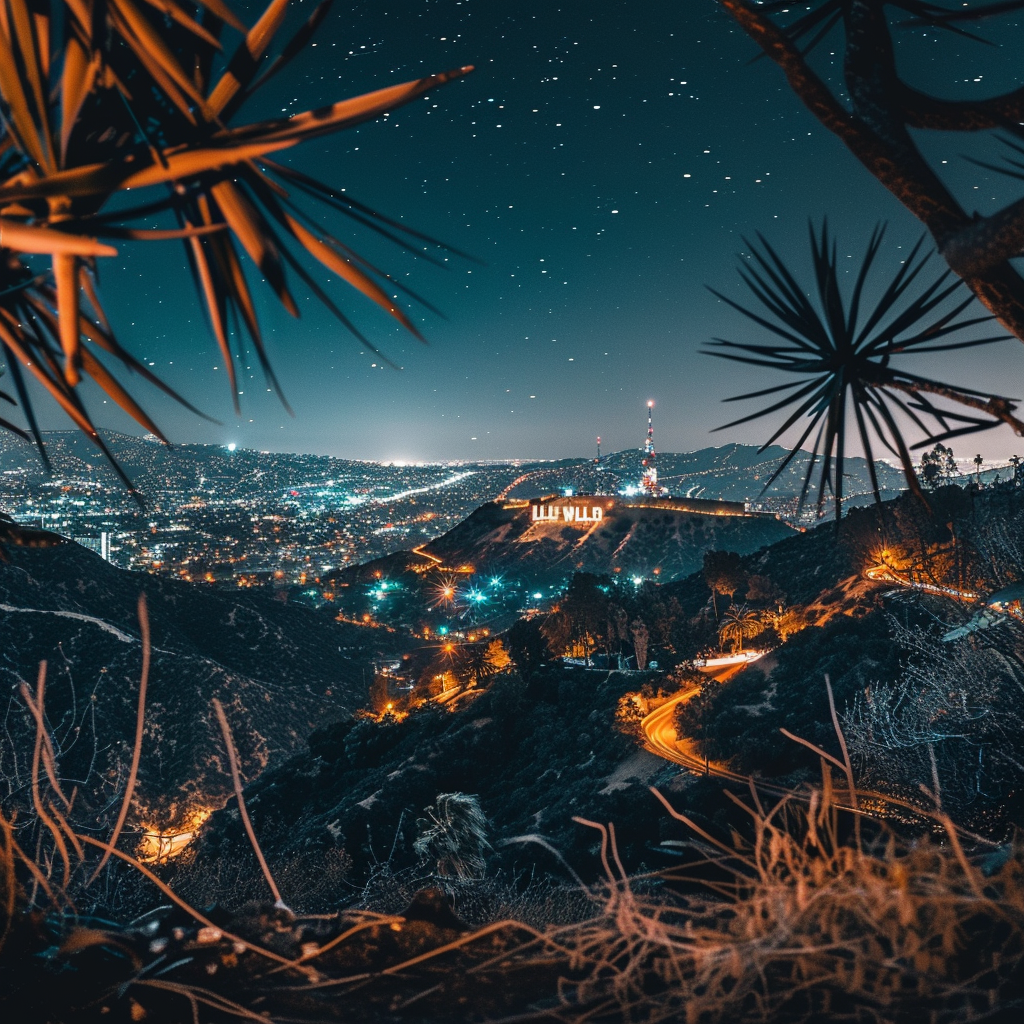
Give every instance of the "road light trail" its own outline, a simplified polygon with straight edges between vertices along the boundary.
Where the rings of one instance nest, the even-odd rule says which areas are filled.
[[[423,549],[429,541],[424,544],[413,548],[412,547],[412,552],[420,557],[427,559],[438,565],[442,564],[442,559],[423,550]]]
[[[695,686],[681,691],[644,718],[641,723],[647,749],[659,756],[694,771],[746,784],[751,778],[711,762],[707,763],[693,750],[693,740],[678,738],[674,721],[677,706],[695,697],[700,689]],[[763,652],[749,652],[741,661],[736,658],[709,659],[700,669],[721,684],[725,683],[749,664],[763,656]]]
[[[900,575],[898,571],[885,564],[877,564],[867,568],[864,572],[865,577],[876,582],[888,582],[910,589],[952,597],[972,602],[980,599],[980,595],[974,592],[959,590],[955,588],[913,580]]]

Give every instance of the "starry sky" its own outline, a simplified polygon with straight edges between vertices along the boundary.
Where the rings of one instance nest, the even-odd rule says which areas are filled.
[[[877,220],[890,222],[882,265],[893,265],[922,232],[920,226],[793,98],[776,67],[764,59],[712,0],[520,0],[512,6],[477,0],[339,1],[311,48],[234,122],[308,110],[370,89],[469,63],[476,72],[374,123],[288,151],[287,160],[376,208],[473,256],[432,266],[329,214],[325,223],[442,310],[444,318],[410,307],[429,344],[423,346],[339,283],[330,292],[399,371],[367,352],[313,300],[301,301],[302,319],[293,320],[266,290],[257,299],[272,359],[296,415],[289,417],[256,369],[242,373],[243,416],[235,418],[220,359],[192,290],[179,243],[127,244],[103,268],[103,296],[122,342],[224,425],[210,425],[141,389],[170,439],[384,460],[543,458],[590,455],[599,434],[604,452],[640,445],[646,426],[646,400],[654,398],[658,448],[681,451],[733,441],[758,443],[767,437],[764,422],[711,435],[710,429],[746,411],[721,399],[766,384],[758,377],[697,352],[711,336],[753,339],[756,330],[706,290],[708,285],[743,300],[736,264],[745,236],[759,231],[800,266],[809,220],[829,216],[844,256],[856,257]],[[1000,19],[993,47],[917,30],[900,34],[900,56],[913,82],[947,96],[983,96],[1010,87],[1024,35],[1018,19]],[[967,206],[989,212],[1015,197],[1015,182],[967,163],[962,154],[995,156],[995,143],[934,135],[925,144]],[[1024,398],[1019,341],[963,356],[921,362],[914,368]],[[961,443],[990,457],[1006,457],[1019,447],[1011,434],[1000,431]],[[96,401],[97,419],[111,428],[130,428],[122,415]],[[821,72],[834,76],[838,59],[827,41],[816,57]],[[296,25],[311,12],[313,0],[296,0],[291,16]],[[235,3],[250,21],[259,5]]]

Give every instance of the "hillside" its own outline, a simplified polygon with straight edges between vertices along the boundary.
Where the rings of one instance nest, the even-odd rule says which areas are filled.
[[[454,711],[406,697],[411,714],[330,726],[312,735],[307,749],[266,774],[249,790],[254,818],[269,855],[288,865],[305,849],[343,858],[350,885],[360,887],[387,851],[390,870],[414,869],[415,818],[440,792],[476,793],[493,831],[487,871],[535,870],[559,875],[560,867],[537,845],[506,844],[523,833],[546,838],[583,873],[597,872],[594,843],[572,816],[614,822],[628,870],[664,863],[677,832],[649,799],[648,782],[670,789],[677,805],[704,827],[727,825],[719,779],[704,780],[654,756],[621,734],[621,698],[649,684],[648,699],[694,682],[689,672],[610,673],[558,665],[548,624],[560,616],[591,615],[599,651],[617,606],[650,626],[649,657],[667,666],[695,656],[717,633],[709,591],[700,572],[662,586],[593,588],[574,610],[567,595],[556,614],[521,622],[505,636],[515,669],[476,689]],[[735,599],[763,608],[777,625],[772,654],[721,684],[709,683],[709,711],[699,734],[713,760],[768,780],[799,786],[820,772],[819,759],[781,732],[785,729],[840,757],[824,681],[829,676],[840,720],[846,724],[859,778],[915,802],[937,763],[945,800],[970,826],[1002,840],[1024,817],[1015,770],[1008,758],[1022,759],[1017,696],[1024,677],[1020,636],[1007,625],[992,634],[1005,648],[992,654],[993,639],[983,632],[964,645],[942,644],[942,632],[975,613],[949,598],[866,578],[884,540],[890,557],[938,574],[949,571],[949,523],[955,528],[960,566],[972,586],[991,589],[991,540],[1003,523],[1024,524],[1024,508],[1014,490],[971,495],[955,487],[930,495],[932,515],[909,496],[881,507],[854,511],[845,521],[791,536],[743,557]],[[213,816],[194,852],[200,875],[242,853],[246,844],[237,819],[226,811]],[[914,726],[914,714],[959,716],[956,734],[933,733],[928,719]],[[502,510],[489,506],[479,513],[483,537],[498,527]],[[871,693],[876,694],[877,730],[857,727]],[[887,762],[882,727],[896,730],[894,760]],[[884,702],[896,701],[895,718],[886,726]],[[1005,558],[1003,570],[1020,573],[1024,566]],[[294,875],[297,894],[311,884]],[[466,549],[436,547],[448,556]],[[932,673],[937,693],[927,696]]]
[[[481,507],[455,528],[414,551],[400,552],[333,575],[324,585],[349,618],[368,615],[383,622],[417,627],[429,617],[427,609],[464,612],[476,620],[507,616],[560,591],[577,571],[623,579],[650,578],[666,582],[687,576],[700,569],[705,551],[717,549],[749,553],[794,534],[795,530],[771,516],[730,516],[682,512],[601,498],[603,517],[599,523],[534,522],[529,505],[490,503]],[[446,586],[453,588],[452,602],[437,601]]]
[[[186,804],[213,806],[231,789],[220,755],[222,745],[211,712],[211,698],[218,697],[227,709],[248,776],[297,747],[318,724],[345,716],[361,704],[365,693],[364,648],[367,639],[383,640],[252,592],[229,592],[122,571],[73,543],[49,550],[9,549],[9,562],[0,563],[0,629],[4,638],[0,682],[5,700],[6,739],[0,746],[0,792],[6,811],[25,797],[26,761],[32,757],[32,728],[18,688],[25,680],[35,689],[39,661],[47,660],[46,712],[56,740],[60,771],[80,789],[79,809],[98,808],[123,782],[134,734],[141,662],[137,600],[145,592],[151,621],[153,650],[136,812],[150,825],[169,827],[179,820]]]
[[[349,887],[362,885],[387,847],[393,870],[413,870],[417,815],[440,793],[458,791],[478,795],[493,832],[487,872],[524,870],[561,875],[556,859],[535,844],[504,845],[518,835],[540,835],[553,844],[579,872],[592,877],[600,870],[592,835],[572,817],[615,822],[622,856],[629,870],[669,864],[672,850],[660,844],[683,834],[659,812],[646,787],[653,782],[672,793],[689,814],[706,824],[721,801],[719,780],[700,780],[639,747],[635,738],[623,734],[616,717],[622,696],[647,684],[673,691],[681,679],[662,674],[590,671],[560,665],[544,639],[542,615],[518,624],[519,636],[505,635],[516,669],[475,691],[453,711],[427,702],[403,718],[340,723],[312,734],[307,749],[263,775],[246,793],[265,850],[280,863],[297,864],[299,851],[319,864],[329,857],[342,858]],[[857,547],[830,524],[802,534],[785,529],[782,540],[744,556],[745,573],[784,580],[791,567],[794,604],[834,604],[837,616],[826,642],[843,661],[844,681],[870,670],[880,645],[888,644],[888,623],[880,596],[885,587],[872,583],[857,591]],[[716,634],[708,587],[699,571],[665,585],[613,585],[609,594],[596,593],[595,627],[601,631],[616,606],[650,625],[649,657],[665,666],[693,656]],[[200,898],[226,898],[202,884],[245,851],[246,839],[230,809],[213,815],[180,878]],[[492,504],[481,509],[456,531],[424,550],[454,562],[493,543],[496,551],[529,534],[508,510]],[[779,734],[777,721],[828,720],[827,706],[806,697],[792,706],[780,706],[771,719],[769,743]],[[765,673],[751,668],[728,686],[765,689]],[[291,875],[299,902],[315,886],[312,877]],[[740,723],[748,741],[758,724],[745,718]],[[344,880],[334,878],[338,896],[347,891]],[[801,664],[800,685],[813,669]],[[724,517],[697,517],[719,525]]]

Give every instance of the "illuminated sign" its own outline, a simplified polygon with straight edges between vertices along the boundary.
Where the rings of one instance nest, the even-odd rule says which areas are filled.
[[[531,517],[533,522],[561,523],[586,525],[599,522],[603,519],[604,511],[600,506],[590,506],[563,504],[536,504],[531,506]]]

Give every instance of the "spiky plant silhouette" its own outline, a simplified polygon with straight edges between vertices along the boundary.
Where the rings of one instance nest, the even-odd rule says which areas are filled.
[[[434,804],[424,809],[427,817],[416,821],[418,835],[414,843],[414,850],[422,859],[435,861],[437,874],[442,876],[464,878],[482,877],[485,867],[485,853],[491,847],[487,837],[488,823],[477,796],[460,793],[445,793],[438,795]]]
[[[281,395],[265,352],[250,281],[263,279],[292,316],[300,315],[288,274],[292,274],[366,346],[373,348],[312,274],[317,262],[419,336],[419,331],[397,302],[398,292],[416,296],[324,228],[305,207],[336,212],[423,257],[436,242],[358,203],[344,191],[271,159],[303,141],[352,127],[405,104],[470,70],[463,68],[397,85],[292,116],[235,125],[241,106],[303,51],[330,10],[331,0],[325,0],[292,36],[278,46],[289,0],[272,0],[252,28],[246,28],[222,0],[6,0],[0,7],[0,342],[31,434],[41,449],[41,439],[21,374],[31,374],[84,432],[104,447],[76,388],[87,377],[146,429],[162,437],[155,423],[103,365],[104,356],[174,394],[116,342],[96,289],[97,260],[118,253],[101,239],[158,241],[179,238],[227,370],[233,401],[238,408],[236,360],[245,360],[246,338],[276,392]]]
[[[819,231],[810,225],[810,244],[814,281],[807,289],[760,234],[757,245],[745,240],[751,257],[741,263],[739,273],[761,306],[756,312],[711,288],[712,293],[776,338],[765,342],[740,342],[716,338],[704,349],[706,354],[796,376],[796,380],[731,397],[727,401],[776,399],[766,406],[715,429],[724,430],[782,411],[784,419],[760,449],[764,450],[800,423],[799,437],[764,486],[763,494],[796,457],[813,435],[800,501],[802,507],[817,469],[818,474],[817,505],[820,512],[827,490],[832,490],[836,518],[841,517],[845,464],[849,435],[854,430],[867,460],[875,500],[881,500],[874,464],[877,443],[899,459],[909,488],[924,501],[909,449],[1008,423],[1021,435],[1024,425],[1015,415],[1017,401],[918,375],[891,365],[896,358],[988,345],[1007,336],[963,337],[969,329],[994,319],[990,316],[962,316],[975,298],[955,296],[963,285],[948,270],[926,284],[918,281],[930,258],[918,242],[882,288],[872,306],[865,290],[885,233],[884,225],[875,227],[847,297],[840,286],[836,244],[825,221]],[[910,447],[903,434],[907,423],[923,431],[924,439]],[[934,402],[937,398],[975,411],[967,414]]]

